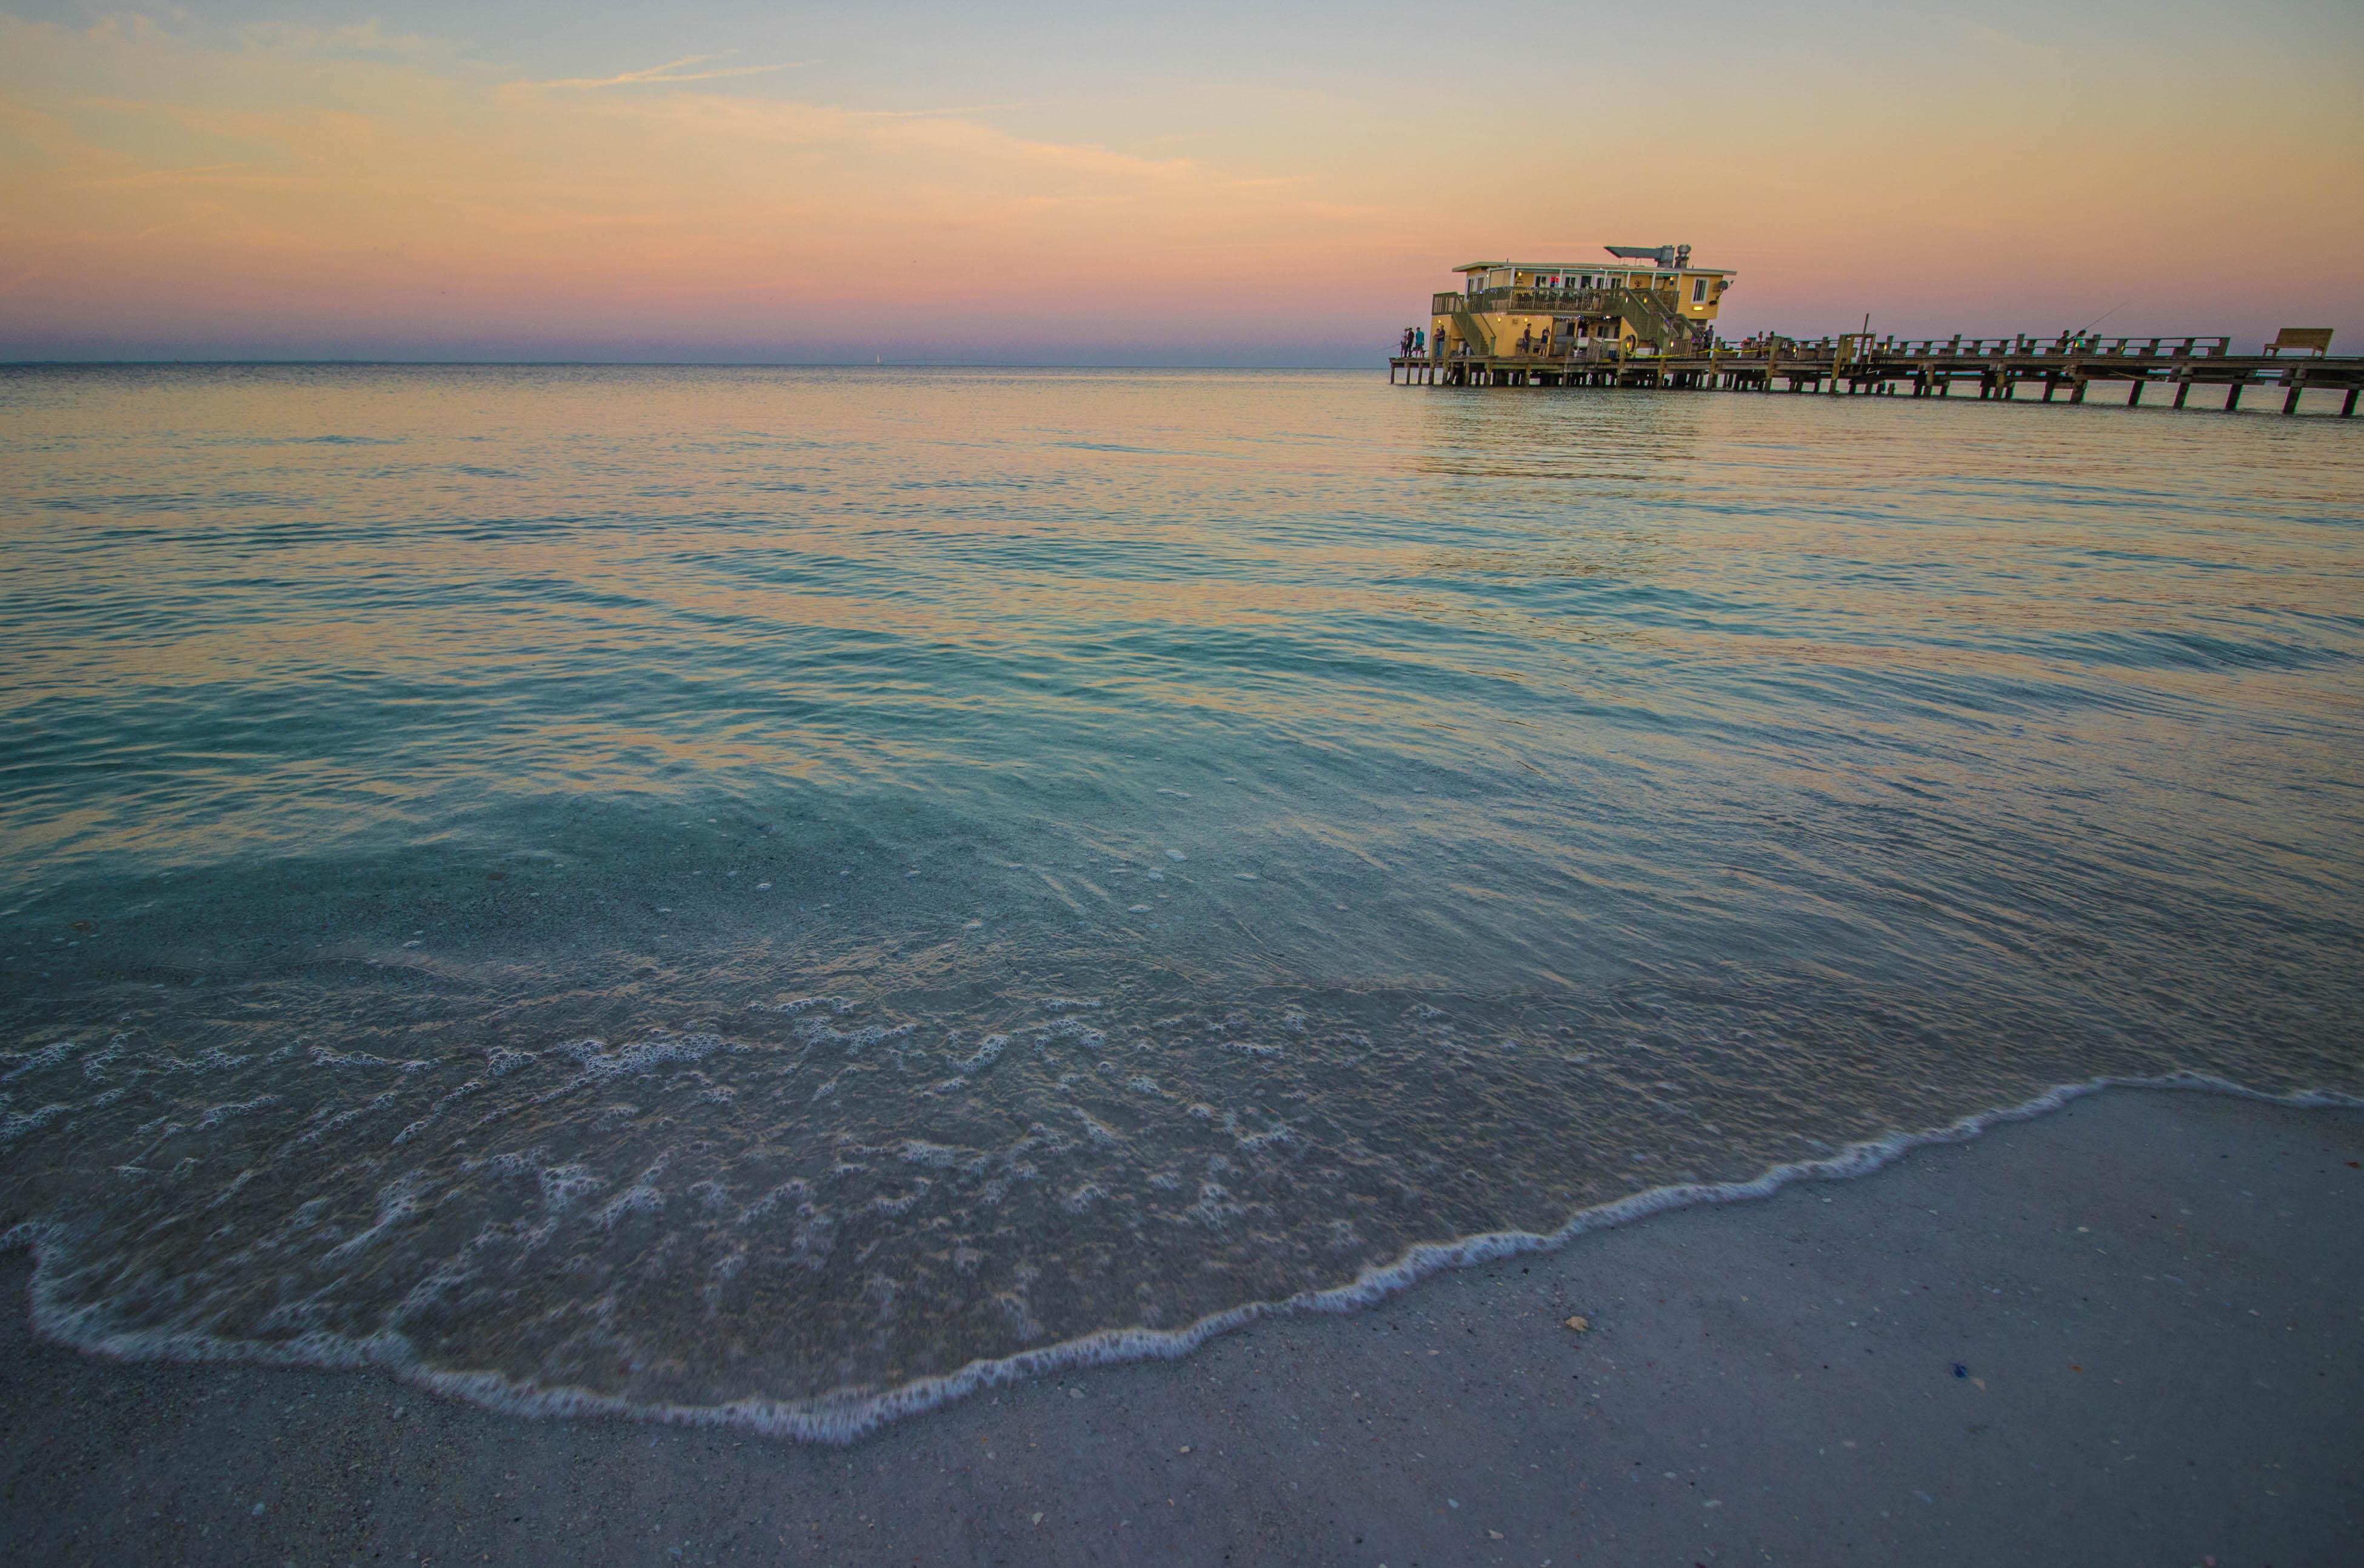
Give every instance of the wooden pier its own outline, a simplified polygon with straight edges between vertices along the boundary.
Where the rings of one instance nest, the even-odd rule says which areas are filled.
[[[1911,339],[1849,334],[1810,340],[1755,339],[1689,353],[1625,352],[1600,343],[1560,354],[1455,354],[1390,358],[1390,384],[1460,386],[1620,387],[1831,394],[1949,396],[1958,384],[1982,399],[2014,400],[2024,391],[2045,402],[2083,403],[2094,384],[2126,388],[2125,404],[2138,406],[2149,390],[2172,391],[2172,407],[2184,408],[2194,388],[2222,389],[2222,409],[2236,411],[2244,390],[2254,385],[2283,389],[2282,413],[2296,414],[2307,390],[2344,394],[2339,414],[2353,417],[2364,381],[2364,356],[2332,357],[2319,350],[2293,352],[2273,344],[2258,354],[2233,355],[2229,338],[2035,338]]]

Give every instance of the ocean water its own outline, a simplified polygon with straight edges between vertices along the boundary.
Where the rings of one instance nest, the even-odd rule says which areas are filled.
[[[827,1438],[1059,1361],[1174,1352],[1275,1304],[1348,1305],[1441,1262],[1879,1152],[2097,1080],[2182,1078],[2280,1095],[2364,1094],[2364,424],[2314,418],[1822,397],[1396,389],[1372,374],[355,367],[0,372],[0,1237],[36,1252],[41,1326],[95,1351],[376,1366],[519,1409],[621,1409]]]

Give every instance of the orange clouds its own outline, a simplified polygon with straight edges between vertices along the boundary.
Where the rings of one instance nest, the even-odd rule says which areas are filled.
[[[1588,255],[1601,242],[1693,242],[1701,260],[1741,269],[1725,325],[1819,331],[1861,317],[1902,330],[2057,329],[2124,303],[2113,327],[2256,333],[2300,318],[2364,330],[2346,290],[2364,263],[2364,213],[2342,196],[2364,173],[2364,125],[2335,61],[2296,71],[2274,58],[2190,60],[2129,46],[2098,61],[1976,28],[1937,68],[1859,54],[1694,66],[1682,98],[1644,72],[1505,103],[1490,80],[1432,79],[1419,92],[1181,81],[1132,95],[983,109],[882,113],[823,102],[786,61],[708,52],[588,76],[474,64],[435,41],[363,29],[262,29],[211,46],[136,21],[77,31],[0,18],[0,353],[362,353],[509,356],[1338,358],[1357,355],[1419,314],[1448,265],[1483,251]],[[2186,124],[2163,106],[2179,72],[2289,113]]]
[[[25,274],[9,294],[19,322],[262,325],[262,319],[396,333],[410,316],[425,339],[618,338],[845,351],[919,337],[956,342],[965,328],[1087,336],[1077,311],[1152,309],[1151,295],[1209,306],[1224,282],[1176,258],[1212,240],[1316,245],[1341,238],[1338,216],[1308,216],[1302,192],[1280,181],[1236,178],[1190,161],[1025,139],[962,115],[886,115],[717,92],[594,93],[583,83],[500,83],[475,70],[273,43],[207,52],[146,28],[85,34],[0,22],[0,54],[17,60],[6,171],[13,225],[0,274]],[[611,80],[657,85],[729,72],[687,72],[695,59]],[[42,79],[112,85],[113,91],[34,94],[22,83]]]

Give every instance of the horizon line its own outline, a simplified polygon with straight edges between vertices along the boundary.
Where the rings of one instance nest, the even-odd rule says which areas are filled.
[[[110,368],[396,367],[418,368],[593,368],[816,369],[1046,370],[1330,371],[1357,368],[1344,364],[1199,363],[1121,362],[875,361],[867,366],[857,361],[752,361],[562,359],[416,360],[373,358],[243,358],[0,360],[0,370]]]

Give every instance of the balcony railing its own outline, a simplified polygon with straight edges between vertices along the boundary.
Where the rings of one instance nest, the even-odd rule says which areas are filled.
[[[1441,292],[1433,295],[1432,315],[1447,315],[1463,310],[1478,313],[1549,313],[1601,316],[1619,314],[1628,291],[1619,288],[1493,288],[1468,294]],[[1681,307],[1675,290],[1634,291],[1655,300],[1670,316],[1678,314]]]

